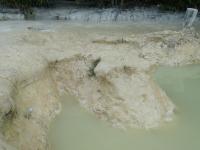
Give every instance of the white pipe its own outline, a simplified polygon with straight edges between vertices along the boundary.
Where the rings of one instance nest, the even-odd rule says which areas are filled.
[[[188,28],[192,26],[195,20],[198,13],[198,10],[193,8],[187,8],[187,10],[185,16],[183,27],[186,28]]]

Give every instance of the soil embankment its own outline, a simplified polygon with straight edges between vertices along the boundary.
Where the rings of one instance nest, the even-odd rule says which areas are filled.
[[[200,54],[199,49],[200,43],[198,34],[192,30],[176,31],[163,31],[141,34],[134,34],[129,32],[123,33],[118,31],[119,27],[112,30],[89,26],[83,27],[77,26],[58,27],[52,30],[47,30],[37,27],[29,26],[24,30],[5,32],[0,38],[0,42],[1,46],[0,51],[0,103],[1,129],[4,139],[9,143],[18,149],[23,150],[48,149],[47,137],[47,133],[50,122],[61,109],[59,97],[63,92],[68,92],[76,97],[83,107],[101,119],[106,120],[114,127],[125,128],[135,127],[148,129],[157,127],[173,119],[175,106],[160,87],[156,84],[151,75],[159,65],[175,66],[198,63],[200,59]]]

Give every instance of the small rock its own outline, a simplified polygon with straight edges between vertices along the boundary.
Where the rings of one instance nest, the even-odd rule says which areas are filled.
[[[28,108],[24,116],[26,119],[30,119],[32,115],[33,109],[31,106],[30,108]]]

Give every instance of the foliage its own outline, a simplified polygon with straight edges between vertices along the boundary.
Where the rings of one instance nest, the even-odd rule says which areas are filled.
[[[200,0],[58,0],[61,1],[68,1],[72,2],[73,1],[77,3],[78,4],[90,3],[94,4],[94,6],[106,7],[110,7],[117,6],[123,7],[142,6],[146,6],[157,5],[161,6],[162,9],[179,10],[183,10],[187,8],[188,7],[200,8]],[[48,4],[48,2],[52,2],[56,4],[58,2],[55,0],[0,0],[0,3],[7,5],[7,6],[21,8],[21,9],[28,8],[35,6],[44,6]]]
[[[164,0],[160,0],[160,2],[159,2],[162,8],[166,9],[175,10],[183,10],[187,8],[187,7],[200,8],[200,0],[172,0],[168,1]]]
[[[29,8],[33,6],[42,6],[47,4],[48,2],[48,0],[0,0],[0,2],[2,5],[11,7],[25,9]]]
[[[95,0],[95,1],[98,4],[102,4],[102,3],[106,4],[110,3],[112,6],[113,1],[118,5],[116,6],[122,6],[122,3],[125,7],[140,6],[146,6],[157,5],[162,6],[160,7],[164,9],[177,10],[183,10],[187,8],[188,7],[200,8],[200,0]],[[90,0],[90,1],[94,1],[94,0]]]
[[[114,3],[114,6],[122,6],[122,5],[126,7],[139,6],[144,6],[159,5],[164,8],[167,9],[182,10],[188,7],[191,7],[200,8],[200,0],[75,0],[78,1],[82,1],[87,2],[85,1],[96,2],[94,3],[98,6],[113,6]]]

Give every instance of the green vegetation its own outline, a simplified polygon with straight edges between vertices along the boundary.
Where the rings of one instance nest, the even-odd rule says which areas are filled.
[[[185,10],[187,7],[200,8],[200,0],[167,0],[169,1],[165,0],[160,0],[160,2],[159,3],[162,9],[173,10]]]
[[[32,8],[33,7],[35,7],[44,6],[48,4],[48,0],[0,0],[0,4],[3,6],[14,8],[18,8],[24,13],[25,17],[27,20],[30,19],[34,19],[35,16],[33,11]]]
[[[128,7],[137,6],[147,6],[158,5],[161,7],[159,8],[170,10],[184,10],[188,7],[200,8],[200,0],[108,0],[110,1],[111,4],[113,2],[111,1],[115,1],[116,2],[118,6]],[[106,1],[104,0],[96,0],[99,1]]]
[[[142,6],[146,6],[159,5],[161,9],[178,10],[184,10],[188,7],[200,8],[200,0],[73,0],[79,2],[93,2],[95,6],[110,7],[114,6],[125,7]]]
[[[96,76],[95,69],[100,62],[101,60],[101,58],[99,58],[95,60],[92,62],[90,69],[89,67],[89,71],[88,76],[91,77],[95,77]]]
[[[10,7],[24,9],[22,10],[35,6],[42,6],[47,4],[48,2],[48,0],[0,0],[0,3],[4,6],[8,6]]]
[[[161,9],[174,10],[184,10],[188,7],[200,8],[200,0],[58,0],[60,1],[64,1],[68,2],[73,3],[73,2],[78,5],[85,5],[101,7],[124,7],[142,6],[146,6],[159,5]],[[0,3],[3,4],[7,6],[24,9],[36,6],[45,6],[49,4],[49,2],[52,3],[56,4],[58,2],[55,0],[0,0]]]

